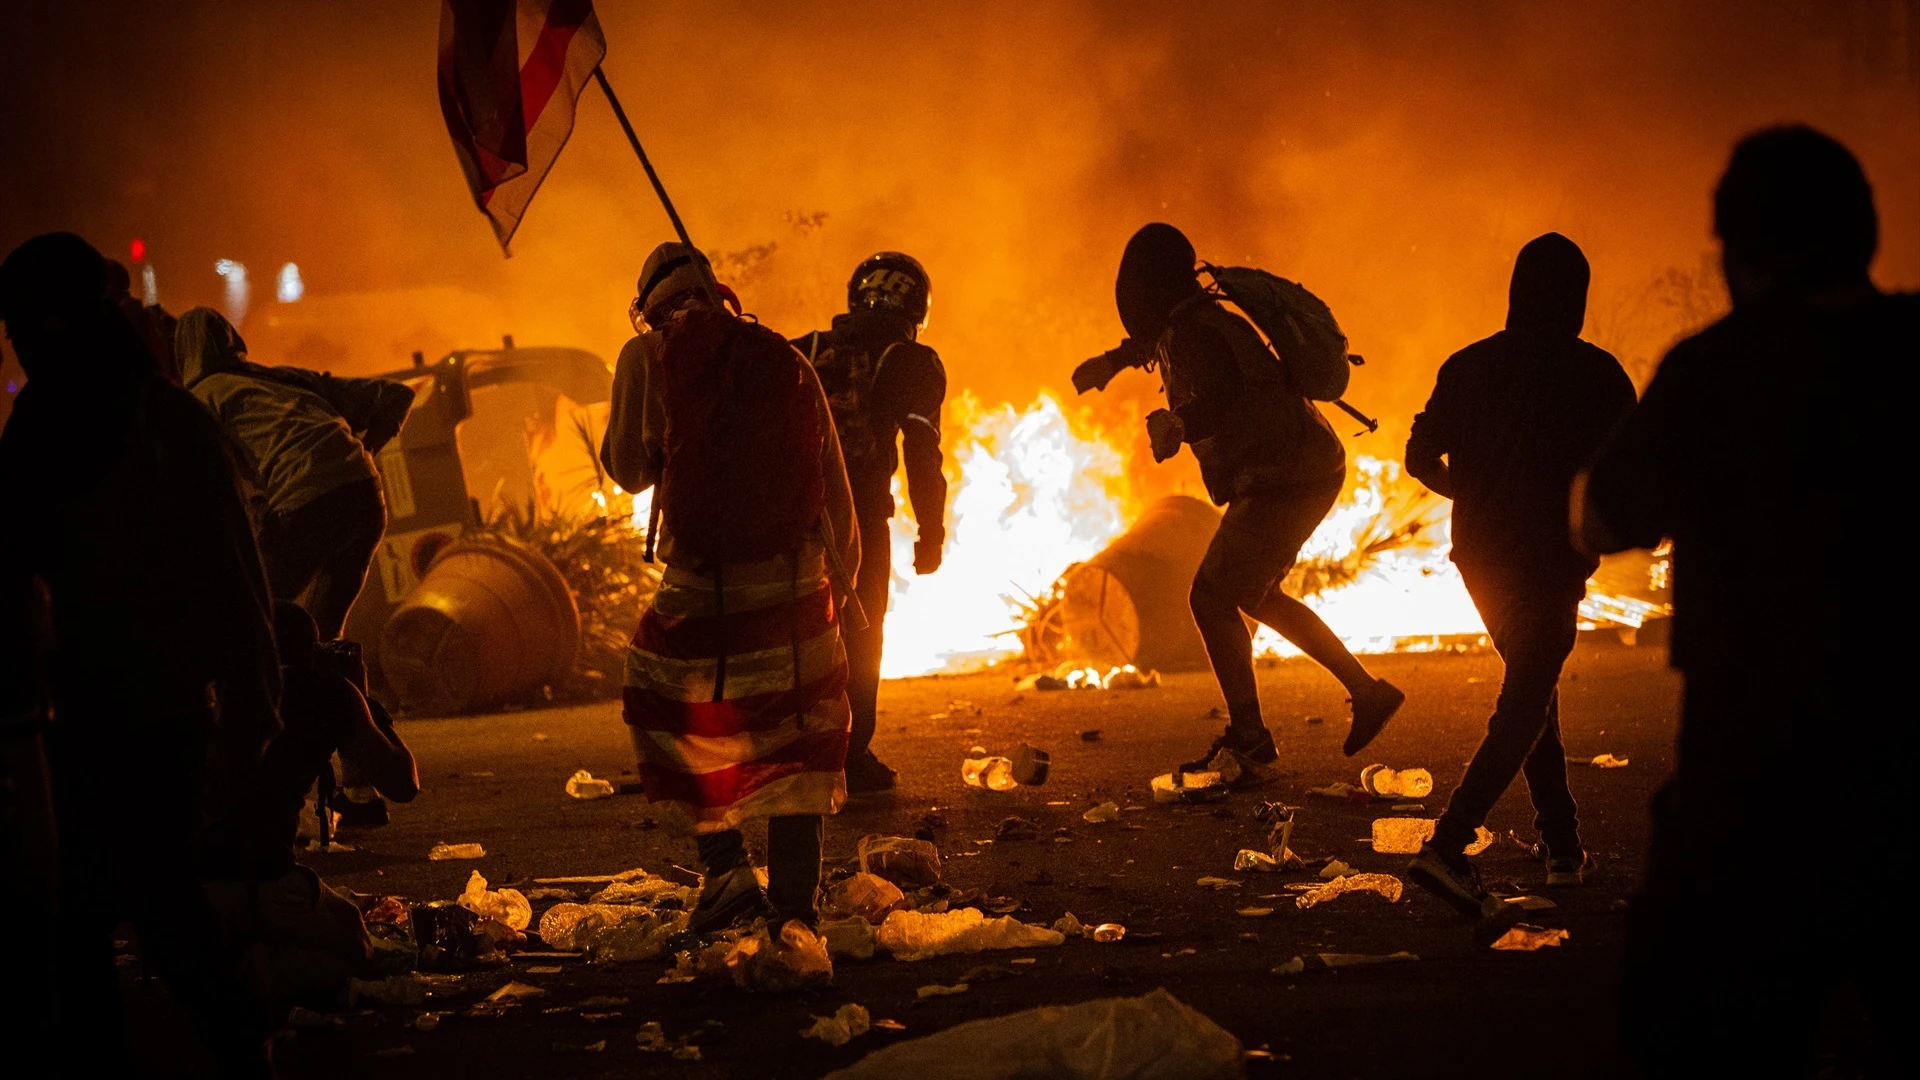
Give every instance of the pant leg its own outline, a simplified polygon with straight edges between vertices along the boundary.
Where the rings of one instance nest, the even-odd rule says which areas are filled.
[[[1466,578],[1469,590],[1506,667],[1503,683],[1487,733],[1435,829],[1434,846],[1451,855],[1463,851],[1496,802],[1535,753],[1547,724],[1562,664],[1571,652],[1576,633],[1575,617],[1578,597],[1567,603],[1563,591]],[[1543,758],[1537,767],[1542,785],[1551,791],[1554,786]],[[1559,786],[1565,784],[1563,759]]]
[[[717,832],[697,834],[695,839],[699,858],[708,877],[728,872],[746,863],[747,859],[742,835],[736,828]]]
[[[791,815],[770,818],[768,824],[768,849],[769,899],[782,919],[799,919],[811,925],[817,917],[816,898],[821,876],[823,818],[819,815]]]
[[[313,615],[321,641],[338,638],[351,609],[364,584],[372,560],[386,529],[387,517],[380,482],[372,480],[343,487],[329,494],[327,510],[332,519],[335,539],[311,579],[307,597],[309,611]]]
[[[889,517],[869,513],[860,515],[861,562],[856,579],[856,594],[866,615],[867,625],[857,630],[850,624],[843,625],[842,634],[849,667],[847,691],[852,718],[848,755],[849,759],[869,750],[877,725],[877,699],[884,642],[883,631],[891,580],[891,551]]]
[[[1557,688],[1549,698],[1546,723],[1522,769],[1536,813],[1535,826],[1546,842],[1550,852],[1557,857],[1578,858],[1582,851],[1578,828],[1577,807],[1569,786],[1565,749],[1560,730]]]

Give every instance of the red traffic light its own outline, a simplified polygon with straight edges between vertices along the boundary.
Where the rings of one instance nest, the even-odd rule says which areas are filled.
[[[130,256],[133,262],[137,264],[143,262],[146,254],[146,246],[143,239],[135,237],[130,244]]]

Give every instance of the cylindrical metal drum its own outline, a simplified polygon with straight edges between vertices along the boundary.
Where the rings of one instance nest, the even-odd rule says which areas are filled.
[[[1219,512],[1202,500],[1188,496],[1169,496],[1152,503],[1132,526],[1097,555],[1069,571],[1065,584],[1062,618],[1065,652],[1105,665],[1134,664],[1137,668],[1170,671],[1205,669],[1209,663],[1187,602],[1191,583],[1221,518]]]

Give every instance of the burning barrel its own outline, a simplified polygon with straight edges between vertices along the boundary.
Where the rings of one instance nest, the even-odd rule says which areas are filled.
[[[1060,617],[1068,651],[1105,665],[1133,664],[1141,669],[1169,671],[1205,669],[1208,664],[1205,651],[1187,601],[1191,582],[1221,518],[1207,502],[1188,496],[1169,496],[1152,503],[1132,526],[1097,555],[1067,572]]]
[[[502,704],[568,676],[582,638],[579,611],[565,580],[551,561],[537,551],[501,539],[484,537],[453,542],[437,555],[420,582],[391,617],[382,635],[381,654],[385,676],[408,711],[430,714],[462,713]]]

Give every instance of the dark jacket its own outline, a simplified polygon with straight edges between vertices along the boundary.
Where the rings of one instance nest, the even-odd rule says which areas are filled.
[[[1573,550],[1568,525],[1568,497],[1572,479],[1636,400],[1631,382],[1613,355],[1578,338],[1585,308],[1586,263],[1569,240],[1563,246],[1530,244],[1515,267],[1507,329],[1462,350],[1445,361],[1425,409],[1415,417],[1405,454],[1407,471],[1437,493],[1453,499],[1453,559],[1471,574],[1524,583],[1577,585],[1593,573],[1598,561]]]
[[[946,374],[936,351],[916,341],[902,339],[877,319],[863,319],[845,314],[835,317],[831,330],[811,332],[793,343],[813,363],[834,414],[857,512],[863,521],[892,517],[896,509],[890,484],[904,457],[907,493],[923,543],[942,544],[947,487],[938,427],[946,390]]]
[[[1248,494],[1280,494],[1341,486],[1345,476],[1345,447],[1316,407],[1287,384],[1283,369],[1249,322],[1202,293],[1176,307],[1154,347],[1155,362],[1162,368],[1169,408],[1179,415],[1213,501],[1221,505]]]

